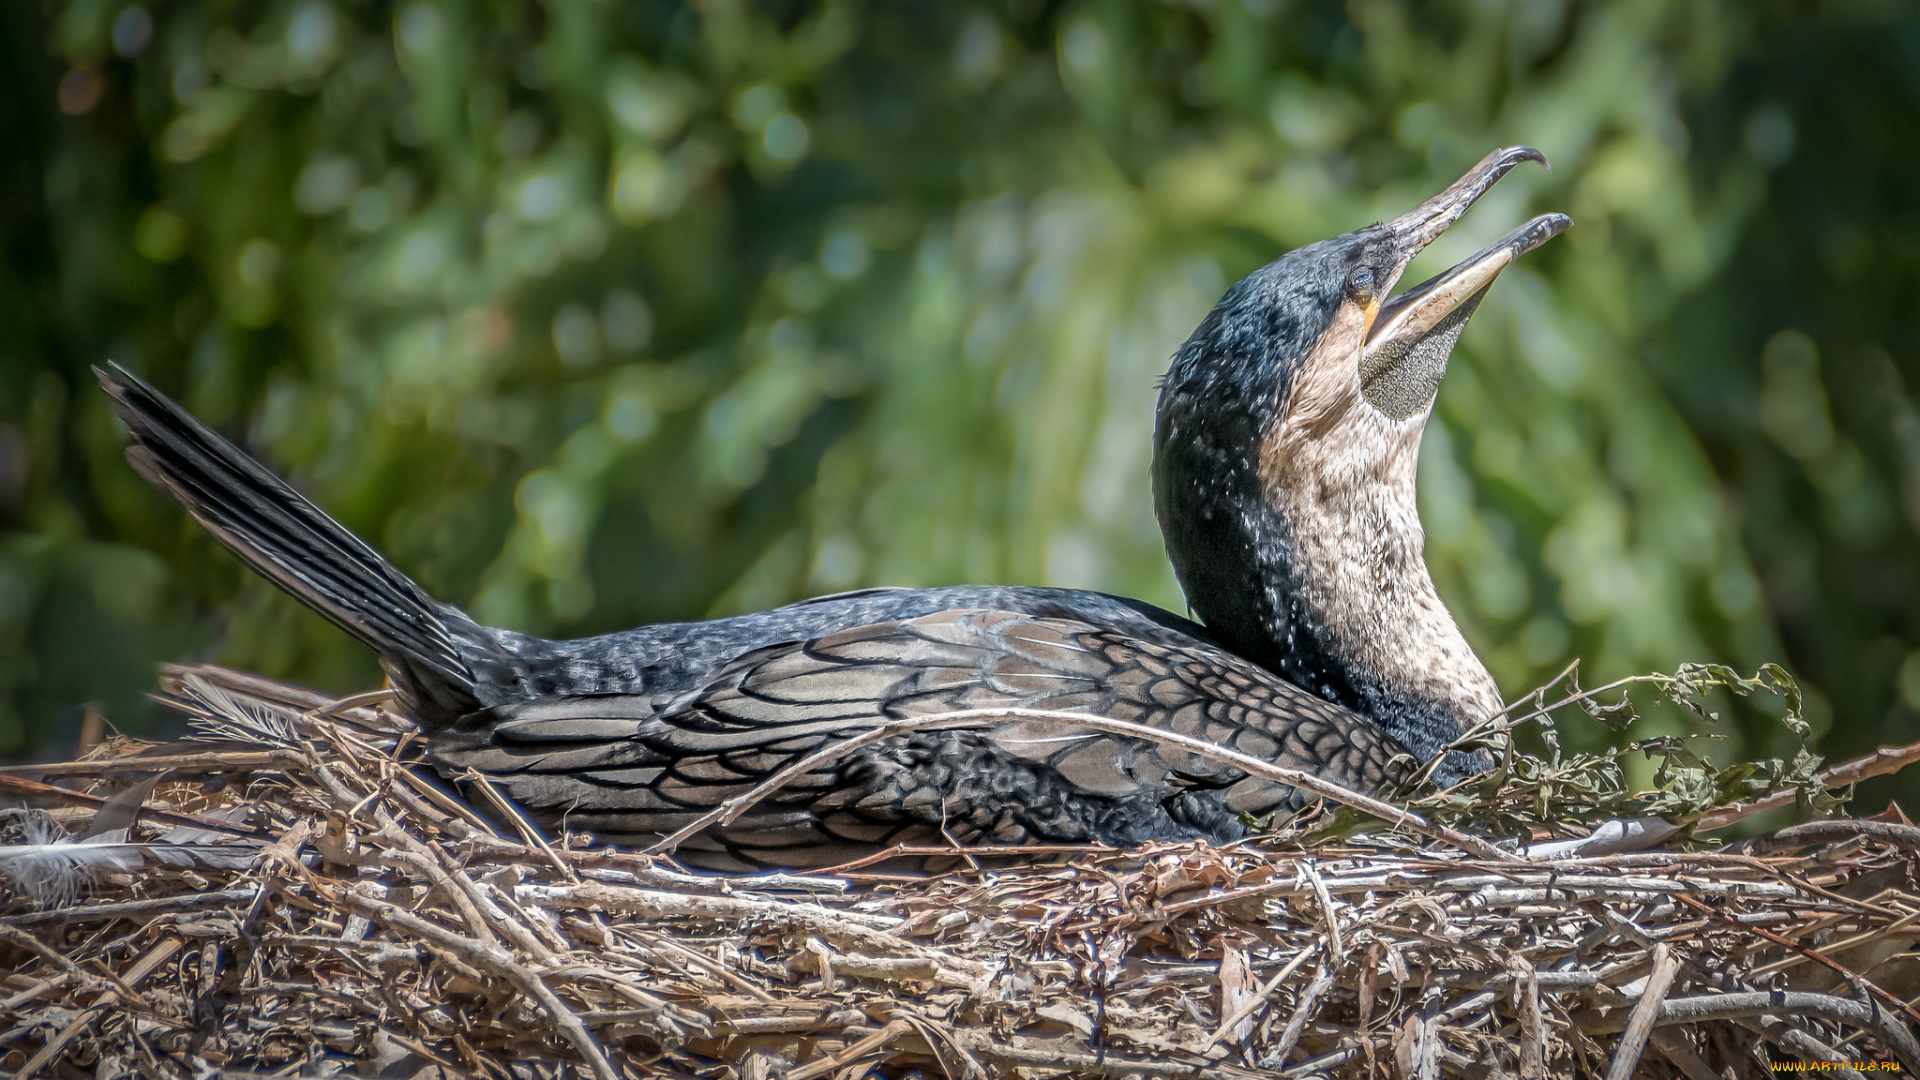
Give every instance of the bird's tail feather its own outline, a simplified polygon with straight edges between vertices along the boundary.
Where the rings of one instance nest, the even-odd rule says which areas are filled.
[[[132,436],[127,457],[136,470],[170,495],[237,556],[275,584],[379,652],[389,672],[432,697],[472,698],[475,679],[457,648],[444,608],[380,555],[240,449],[118,364],[94,370]]]

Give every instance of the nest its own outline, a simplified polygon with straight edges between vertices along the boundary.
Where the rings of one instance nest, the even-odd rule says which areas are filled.
[[[0,844],[33,846],[8,872],[0,934],[0,1067],[22,1077],[378,1076],[400,1078],[701,1077],[1032,1076],[1762,1077],[1773,1060],[1920,1065],[1909,998],[1920,991],[1915,829],[1898,822],[1839,820],[1802,825],[1739,851],[1644,851],[1529,861],[1377,825],[1360,838],[1348,814],[1322,813],[1241,845],[1161,844],[1137,850],[977,849],[945,875],[908,877],[856,866],[831,874],[719,878],[688,873],[664,857],[586,848],[584,837],[543,838],[481,781],[459,799],[413,760],[409,727],[369,695],[338,701],[216,668],[173,669],[167,684],[204,741],[155,746],[116,737],[74,762],[0,774],[0,791],[38,803],[0,821]],[[1538,771],[1509,770],[1497,781],[1523,805]]]

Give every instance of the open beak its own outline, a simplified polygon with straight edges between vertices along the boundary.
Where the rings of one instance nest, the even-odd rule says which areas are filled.
[[[1477,305],[1478,299],[1499,273],[1516,259],[1569,228],[1572,219],[1562,213],[1548,213],[1537,216],[1484,249],[1443,272],[1414,287],[1391,297],[1382,307],[1368,335],[1365,347],[1366,354],[1383,353],[1409,344],[1428,335],[1452,314],[1470,303]]]
[[[1564,231],[1572,222],[1565,214],[1549,213],[1533,218],[1498,241],[1442,273],[1385,301],[1373,317],[1362,350],[1359,376],[1370,400],[1390,415],[1403,419],[1426,407],[1443,371],[1451,348],[1492,281],[1517,258]],[[1444,191],[1385,225],[1397,238],[1403,267],[1462,217],[1500,178],[1524,160],[1547,164],[1544,155],[1532,147],[1518,146],[1496,150]]]

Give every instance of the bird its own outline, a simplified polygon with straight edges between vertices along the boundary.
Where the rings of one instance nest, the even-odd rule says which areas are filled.
[[[1566,215],[1544,213],[1420,286],[1392,292],[1405,267],[1513,167],[1545,156],[1521,145],[1492,151],[1455,183],[1404,215],[1290,251],[1233,285],[1173,358],[1159,395],[1150,481],[1167,551],[1197,621],[1134,599],[1087,591],[1005,585],[860,589],[737,617],[655,624],[579,640],[548,640],[482,624],[423,588],[252,457],[118,363],[94,369],[129,435],[128,460],[251,568],[377,652],[399,709],[421,725],[426,760],[446,778],[482,773],[540,823],[627,848],[674,840],[681,863],[709,871],[820,870],[915,845],[1141,844],[1150,840],[1228,842],[1307,801],[1301,791],[1179,747],[1074,725],[1072,714],[1112,718],[1204,740],[1369,793],[1396,789],[1426,764],[1437,783],[1453,784],[1487,767],[1484,752],[1450,748],[1475,723],[1500,710],[1499,690],[1439,598],[1427,569],[1414,497],[1414,457],[1454,343],[1500,270],[1569,226]],[[726,822],[712,820],[714,808],[747,795],[783,769],[794,774]],[[878,729],[917,717],[934,726]]]

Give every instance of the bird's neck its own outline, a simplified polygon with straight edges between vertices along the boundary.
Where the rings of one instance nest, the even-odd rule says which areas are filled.
[[[1287,474],[1262,476],[1261,494],[1291,542],[1257,550],[1253,574],[1289,599],[1262,619],[1267,637],[1297,645],[1282,649],[1283,666],[1296,666],[1304,679],[1316,670],[1337,672],[1346,686],[1345,703],[1376,721],[1425,758],[1461,731],[1501,710],[1500,690],[1437,593],[1424,557],[1424,536],[1414,495],[1420,425],[1394,422],[1373,414],[1293,442],[1263,456],[1263,471]]]
[[[1168,532],[1169,550],[1196,614],[1238,651],[1322,696],[1365,715],[1424,759],[1502,707],[1498,687],[1439,597],[1424,559],[1424,538],[1414,497],[1419,428],[1374,414],[1331,424],[1269,432],[1259,454],[1227,465],[1240,476],[1207,481],[1212,511],[1189,516],[1205,524]],[[1158,477],[1172,494],[1176,480]]]

